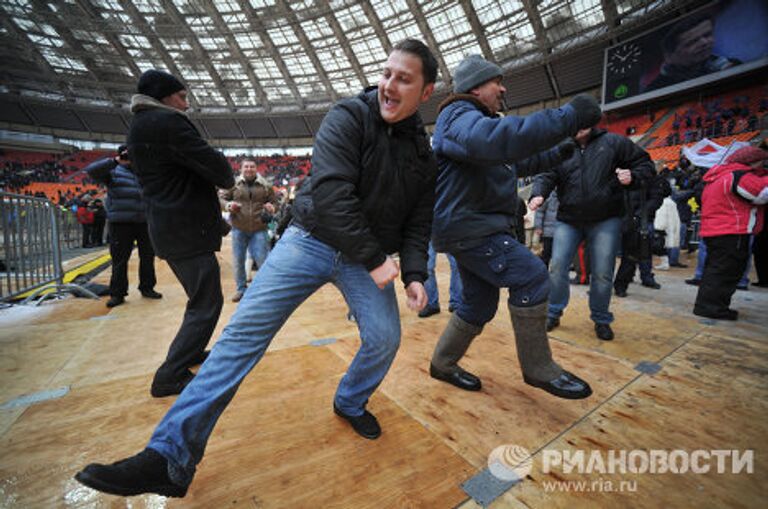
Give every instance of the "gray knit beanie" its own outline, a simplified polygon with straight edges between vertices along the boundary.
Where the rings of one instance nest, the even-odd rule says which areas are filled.
[[[466,93],[478,86],[492,79],[503,75],[502,69],[497,65],[486,60],[479,55],[476,54],[468,56],[461,61],[454,72],[454,83],[453,87],[454,93]]]

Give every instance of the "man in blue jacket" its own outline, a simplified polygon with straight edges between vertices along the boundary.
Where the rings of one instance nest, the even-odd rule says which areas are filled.
[[[408,39],[393,47],[377,87],[371,87],[356,97],[340,101],[326,115],[317,134],[312,154],[312,169],[292,208],[294,219],[248,287],[236,311],[201,368],[156,429],[146,449],[134,457],[109,465],[91,464],[75,476],[81,483],[104,492],[127,496],[148,492],[180,497],[185,495],[215,424],[247,374],[262,357],[269,344],[293,311],[319,288],[330,282],[339,288],[357,321],[362,345],[338,386],[333,403],[334,412],[364,438],[375,439],[382,433],[376,418],[366,408],[369,399],[385,376],[399,347],[400,323],[394,281],[399,274],[405,287],[408,306],[416,312],[426,306],[427,250],[434,199],[436,165],[417,108],[432,95],[438,64],[429,49],[419,41]],[[401,267],[389,255],[399,251]]]
[[[105,305],[110,308],[123,304],[128,293],[128,278],[127,267],[135,242],[138,248],[139,258],[139,290],[144,298],[159,299],[163,296],[154,290],[156,279],[154,263],[155,254],[149,236],[140,185],[135,175],[130,168],[131,164],[128,158],[127,146],[123,145],[118,148],[118,155],[113,158],[106,158],[95,162],[84,169],[92,179],[107,186],[107,216],[109,227],[110,253],[112,260],[112,269],[109,287],[110,298]]]
[[[517,178],[534,174],[559,162],[574,147],[564,146],[547,151],[580,128],[598,121],[601,114],[595,98],[580,95],[563,108],[544,110],[525,117],[498,117],[505,91],[501,68],[474,54],[463,60],[454,72],[454,93],[441,104],[433,139],[433,146],[439,165],[433,224],[433,242],[436,250],[451,253],[457,261],[463,285],[462,301],[450,319],[435,349],[430,366],[431,376],[466,390],[481,390],[481,380],[457,365],[475,337],[497,312],[500,288],[509,288],[508,307],[511,315],[519,359],[525,382],[559,397],[574,399],[588,397],[592,391],[587,383],[561,368],[552,358],[545,327],[549,283],[545,265],[516,236]]]

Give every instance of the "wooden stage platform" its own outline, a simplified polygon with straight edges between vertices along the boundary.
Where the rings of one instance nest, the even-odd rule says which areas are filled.
[[[186,499],[170,499],[147,495],[127,499],[104,495],[81,486],[72,476],[90,461],[110,462],[139,451],[174,398],[152,399],[149,384],[181,319],[186,297],[165,262],[157,261],[159,301],[142,299],[136,290],[136,253],[129,272],[132,288],[126,304],[109,311],[101,301],[71,298],[30,309],[15,307],[0,312],[0,508],[192,507],[201,508],[479,508],[578,508],[659,507],[763,508],[768,505],[768,289],[737,291],[733,306],[742,313],[738,323],[701,320],[690,313],[697,288],[683,284],[693,269],[656,272],[661,291],[631,285],[628,299],[613,298],[615,341],[596,340],[588,314],[585,286],[572,287],[572,300],[559,328],[551,333],[552,350],[561,364],[590,381],[595,395],[583,401],[561,400],[524,384],[518,367],[512,330],[505,304],[473,345],[462,365],[483,379],[483,391],[469,394],[427,376],[430,354],[449,316],[447,309],[448,264],[441,255],[437,268],[444,312],[422,320],[405,307],[401,289],[402,345],[394,366],[368,406],[382,424],[383,436],[377,441],[363,440],[332,412],[332,394],[358,346],[356,326],[345,318],[347,308],[335,287],[327,286],[300,307],[276,338],[266,356],[246,380],[216,428]],[[613,450],[648,456],[650,450],[680,450],[687,459],[695,451],[753,451],[752,471],[719,473],[712,455],[707,473],[600,472],[544,468],[544,455],[582,452],[607,459]],[[518,445],[533,455],[532,469],[522,481],[510,487],[487,473],[489,453],[501,445]],[[214,339],[234,312],[231,256],[228,241],[220,257],[226,303]],[[106,284],[108,270],[95,279]]]

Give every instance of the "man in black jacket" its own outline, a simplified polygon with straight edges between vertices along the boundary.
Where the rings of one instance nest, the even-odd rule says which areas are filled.
[[[388,371],[400,343],[400,323],[394,281],[400,273],[409,307],[417,312],[426,305],[427,247],[430,233],[436,174],[436,165],[417,109],[433,92],[437,71],[435,58],[423,43],[408,39],[395,46],[386,63],[379,84],[354,98],[339,101],[326,115],[316,137],[312,158],[312,171],[293,205],[294,220],[256,275],[205,363],[156,429],[146,449],[138,455],[111,465],[91,464],[75,476],[80,482],[105,492],[124,495],[152,492],[168,496],[185,496],[216,421],[234,395],[241,381],[262,357],[272,339],[295,309],[309,296],[329,281],[339,288],[356,318],[361,338],[361,347],[338,386],[333,405],[336,414],[350,423],[357,434],[372,440],[382,433],[376,419],[366,408],[367,402]],[[389,255],[399,251],[401,267]]]
[[[158,257],[165,259],[184,288],[188,300],[183,321],[170,347],[165,361],[156,372],[150,392],[155,398],[179,394],[194,376],[188,368],[205,360],[205,350],[218,320],[223,303],[219,265],[214,252],[220,251],[222,234],[227,231],[220,210],[216,187],[228,188],[234,185],[233,172],[225,157],[206,143],[184,112],[188,107],[184,86],[173,75],[150,69],[142,75],[138,84],[138,94],[133,96],[131,108],[134,115],[128,137],[129,156],[142,188],[151,240]]]
[[[529,205],[535,211],[556,187],[560,202],[557,217],[558,222],[553,239],[553,251],[550,266],[551,289],[547,323],[547,331],[559,326],[559,319],[568,303],[569,297],[568,270],[579,243],[584,239],[589,253],[591,272],[589,303],[597,337],[603,340],[613,340],[614,334],[609,324],[615,319],[609,309],[616,256],[620,244],[622,217],[624,213],[624,188],[639,188],[654,175],[654,167],[648,154],[626,137],[592,127],[579,130],[574,139],[579,147],[571,157],[555,168],[536,177]]]
[[[139,289],[144,298],[159,299],[163,296],[154,290],[156,279],[154,263],[155,254],[150,241],[141,190],[138,180],[130,168],[131,164],[128,158],[127,145],[119,147],[117,156],[96,161],[84,169],[92,179],[107,185],[107,216],[109,227],[110,253],[112,260],[112,270],[109,287],[110,297],[106,305],[110,308],[123,304],[128,293],[128,280],[127,267],[135,242],[138,246],[139,260]]]
[[[654,233],[654,218],[665,197],[669,196],[671,192],[669,183],[663,175],[655,175],[646,186],[627,192],[627,201],[631,210],[625,215],[621,241],[622,251],[621,261],[614,280],[614,289],[617,297],[626,297],[628,285],[632,282],[637,268],[639,268],[642,286],[657,290],[662,287],[655,279],[652,269],[652,254],[651,249]],[[645,221],[646,235],[641,237],[637,235],[641,230]],[[644,247],[637,241],[647,243]]]

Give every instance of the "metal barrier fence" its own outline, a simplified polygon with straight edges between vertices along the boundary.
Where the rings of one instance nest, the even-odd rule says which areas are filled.
[[[47,285],[55,284],[55,294],[70,292],[78,293],[89,297],[98,298],[93,294],[75,285],[66,285],[63,280],[64,276],[61,253],[63,243],[65,247],[76,247],[82,243],[82,233],[72,211],[63,210],[46,199],[0,192],[0,235],[3,239],[0,254],[0,301],[13,300],[28,292],[34,291],[25,302],[41,293],[36,291]]]

